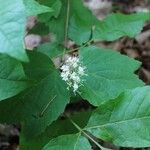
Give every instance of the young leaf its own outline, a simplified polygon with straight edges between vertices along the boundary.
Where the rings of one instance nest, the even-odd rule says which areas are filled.
[[[63,135],[51,140],[42,150],[60,150],[61,147],[61,150],[71,150],[69,149],[74,150],[91,150],[91,146],[87,139],[80,134],[82,133],[78,133],[78,134],[67,135]]]
[[[22,1],[23,0],[5,0],[7,1],[0,0],[0,17],[1,15],[0,24],[0,53],[3,53],[15,58],[22,61],[28,61],[28,60],[27,56],[23,47],[23,42],[24,34],[26,19],[26,13],[24,5]]]
[[[83,79],[84,81],[83,86],[80,87],[80,94],[83,98],[87,100],[92,104],[96,106],[98,106],[102,103],[108,100],[113,99],[119,96],[120,94],[121,93],[127,89],[135,88],[135,87],[144,85],[142,84],[144,83],[140,80],[138,78],[134,73],[135,69],[136,71],[140,65],[141,64],[137,61],[132,59],[126,56],[121,55],[118,53],[111,50],[99,48],[92,46],[84,48],[83,47],[80,51],[80,60],[85,67],[86,67],[85,71],[87,75],[87,76],[82,77],[85,79]]]
[[[148,87],[142,87],[127,91],[116,99],[106,103],[98,108],[93,114],[90,119],[88,124],[85,129],[86,129],[92,133],[99,138],[100,138],[106,141],[109,141],[117,145],[125,147],[150,147],[150,86],[146,86]]]
[[[46,127],[52,123],[52,121],[56,120],[61,113],[63,112],[66,105],[69,101],[69,93],[67,89],[66,84],[62,81],[58,72],[54,67],[51,61],[46,55],[39,53],[31,52],[30,54],[29,52],[30,63],[29,63],[24,66],[26,74],[28,78],[34,81],[34,85],[19,96],[1,103],[0,104],[0,121],[3,122],[19,121],[24,122],[25,126],[24,127],[26,131],[26,135],[35,136],[33,135],[38,135],[45,130]],[[11,114],[9,113],[12,112]]]
[[[150,12],[146,13],[139,13],[127,15],[118,13],[119,14],[112,14],[108,16],[101,22],[98,23],[100,24],[97,24],[93,33],[93,38],[96,40],[101,40],[112,41],[124,36],[133,37],[134,37],[141,32],[142,29],[146,20],[150,20]]]
[[[17,60],[10,57],[6,55],[2,54],[0,54],[0,101],[16,95],[27,88],[28,86],[28,84],[24,73],[23,68],[20,62],[17,61]]]
[[[37,2],[34,0],[23,0],[26,8],[26,12],[27,16],[36,16],[36,15],[44,13],[49,12],[49,13],[53,11],[51,8],[43,5],[41,5]]]

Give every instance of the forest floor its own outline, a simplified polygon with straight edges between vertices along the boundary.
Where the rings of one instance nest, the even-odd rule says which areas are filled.
[[[96,45],[101,47],[110,48],[120,52],[121,53],[130,57],[138,60],[142,62],[142,65],[140,69],[136,72],[139,76],[140,80],[141,78],[148,86],[150,83],[150,22],[147,22],[141,33],[134,39],[129,38],[125,37],[118,40],[114,42],[98,42]],[[98,18],[101,19],[112,12],[116,12],[129,13],[144,11],[150,10],[150,0],[97,0],[85,0],[85,4],[89,7]],[[19,140],[20,126],[18,125],[4,125],[0,124],[0,150],[15,150],[19,149]],[[70,105],[68,109],[69,111],[87,108],[88,103],[87,105],[81,102],[77,104],[79,105]],[[41,38],[37,36],[33,36],[32,40],[31,38],[26,41],[28,45],[33,46],[33,43],[38,45],[38,41],[40,43],[42,38]],[[113,147],[115,146],[108,144],[110,143],[102,143],[103,145],[111,148],[115,150],[136,150],[132,148],[125,148]],[[30,18],[29,24],[32,24],[32,19]],[[138,150],[147,150],[143,148],[141,149]],[[150,148],[146,149],[150,150]]]

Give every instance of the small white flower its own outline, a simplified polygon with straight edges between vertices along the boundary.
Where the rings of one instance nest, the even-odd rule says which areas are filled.
[[[79,66],[78,71],[78,72],[80,75],[84,75],[84,70],[85,68]]]
[[[74,82],[79,83],[81,82],[79,81],[81,81],[79,76],[76,76],[76,79],[75,77]]]
[[[65,65],[64,65],[60,68],[64,71],[69,71],[69,66]]]
[[[72,57],[69,57],[66,61],[66,63],[71,63],[72,61]]]
[[[61,76],[64,81],[66,81],[67,85],[68,85],[67,89],[68,89],[72,88],[74,93],[76,93],[77,92],[79,87],[83,85],[82,82],[83,84],[83,80],[81,80],[81,78],[83,75],[87,75],[85,73],[85,67],[82,66],[80,62],[78,57],[69,57],[61,68],[62,71]]]
[[[65,73],[63,72],[62,71],[61,76],[64,81],[67,81],[68,79],[68,75],[70,75]]]
[[[74,80],[75,80],[77,75],[76,72],[72,72],[74,73],[70,74],[70,78]]]
[[[71,65],[75,68],[78,66],[77,62],[75,62]]]
[[[73,90],[75,93],[78,89],[78,84],[76,82],[73,86]]]
[[[79,63],[79,58],[75,57],[73,57],[72,60],[73,63]]]

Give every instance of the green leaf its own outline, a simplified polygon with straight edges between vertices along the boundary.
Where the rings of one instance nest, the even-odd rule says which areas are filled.
[[[0,24],[0,53],[3,53],[15,58],[22,61],[28,61],[28,60],[27,56],[23,47],[23,42],[24,34],[26,19],[26,13],[24,5],[22,1],[23,0],[5,0],[7,1],[0,0],[0,17],[1,15]]]
[[[90,37],[92,28],[91,25],[95,19],[92,19],[96,17],[92,16],[84,16],[92,13],[83,6],[83,2],[80,0],[76,0],[70,1],[69,7],[70,5],[70,10],[71,11],[67,12],[67,0],[55,1],[54,0],[50,2],[47,2],[47,6],[50,6],[55,10],[55,7],[57,11],[55,11],[54,12],[53,16],[49,14],[46,14],[40,15],[39,20],[44,22],[48,25],[49,25],[50,32],[53,32],[56,36],[57,41],[58,43],[62,43],[64,39],[65,36],[66,20],[67,13],[69,13],[69,23],[68,34],[69,38],[71,38],[75,36],[76,40],[74,38],[75,41],[78,40],[84,40],[85,43]],[[74,24],[72,22],[75,20],[79,26],[76,27],[79,29],[78,33],[76,33],[76,31],[74,35]],[[85,34],[84,32],[88,27],[88,30]],[[84,14],[84,15],[80,15],[80,14]]]
[[[70,6],[70,10],[71,11],[67,12],[67,0],[63,0],[62,3],[62,7],[59,7],[59,15],[57,15],[57,18],[48,15],[42,18],[42,15],[40,19],[49,25],[50,31],[54,33],[59,43],[62,43],[64,40],[66,24],[67,24],[66,21],[67,13],[69,13],[69,22],[68,33],[68,37],[73,40],[76,44],[81,45],[86,42],[90,39],[93,38],[93,40],[101,40],[112,41],[124,36],[135,37],[142,29],[144,25],[144,22],[150,18],[150,13],[139,13],[128,15],[126,15],[118,13],[110,15],[107,17],[102,21],[98,20],[91,12],[89,9],[84,6],[82,1],[80,0],[71,0],[69,6]],[[54,4],[53,0],[51,4],[51,5]]]
[[[150,86],[146,86],[148,87],[143,87],[137,88],[133,90],[130,90],[121,95],[116,99],[106,103],[106,104],[100,106],[93,114],[90,119],[88,124],[85,129],[86,129],[92,133],[99,138],[103,139],[103,140],[112,142],[116,145],[126,147],[150,147]]]
[[[40,53],[31,52],[29,53],[30,63],[24,65],[25,70],[27,77],[32,81],[33,79],[33,86],[17,97],[16,97],[5,102],[0,103],[0,122],[11,122],[20,121],[24,123],[24,128],[26,135],[31,137],[39,134],[44,131],[46,127],[52,123],[52,121],[56,120],[62,112],[63,112],[66,105],[69,101],[69,93],[67,89],[66,84],[62,81],[58,72],[54,67],[50,59],[45,55]]]
[[[23,0],[25,5],[26,9],[27,16],[36,16],[36,15],[48,12],[52,12],[53,10],[49,7],[42,5],[41,5],[37,2],[34,0]]]
[[[93,38],[96,40],[101,40],[112,41],[116,40],[121,37],[126,36],[130,37],[134,37],[140,33],[143,27],[146,20],[150,20],[150,12],[146,13],[138,13],[127,15],[118,13],[114,14],[112,14],[106,17],[103,21],[96,25],[95,30],[93,34]]]
[[[23,47],[25,30],[26,18],[27,16],[36,15],[42,13],[48,12],[52,12],[52,9],[46,6],[43,6],[37,3],[36,1],[32,0],[17,0],[13,1],[9,0],[5,1],[0,0],[1,5],[0,6],[0,14],[1,18],[0,23],[0,53],[3,53],[22,61],[28,61],[28,60],[27,56]]]
[[[3,54],[0,54],[0,101],[8,98],[14,96],[22,91],[28,87],[28,85],[21,63],[14,59],[10,57]]]
[[[48,142],[54,138],[55,138],[61,135],[74,134],[75,134],[79,132],[72,124],[69,119],[61,119],[61,118],[51,124],[41,135],[35,137],[29,138],[26,137],[24,132],[24,128],[22,128],[21,138],[20,142],[21,140],[20,146],[21,150],[30,150],[28,149],[37,150],[41,150]],[[91,114],[91,112],[83,112],[85,113],[81,113],[71,116],[72,119],[77,122],[80,126],[80,127],[84,128],[86,125],[88,121]]]
[[[49,27],[44,24],[46,23],[41,23],[40,22],[36,23],[36,24],[31,30],[30,29],[28,33],[31,34],[36,34],[44,36],[42,35],[48,35],[49,33]]]
[[[67,12],[67,4],[68,6],[67,0],[62,0],[62,6],[60,10],[59,16],[56,18],[52,18],[47,22],[48,26],[49,24],[50,32],[53,32],[56,36],[57,42],[61,43],[64,41],[66,24],[67,24],[66,21],[67,13],[69,13],[69,21],[68,34],[69,38],[73,39],[78,45],[78,43],[82,44],[82,43],[87,41],[91,37],[91,33],[93,22],[95,22],[96,18],[94,17],[90,11],[83,6],[83,2],[80,0],[74,0],[70,1],[69,7],[70,7],[69,12]]]
[[[59,16],[57,18],[53,17],[49,20],[48,19],[47,24],[49,27],[50,32],[54,33],[54,34],[56,38],[56,42],[61,43],[64,41],[65,33],[66,18],[67,10],[67,0],[62,0],[61,3],[62,1],[62,6],[60,10]]]
[[[71,1],[73,9],[73,13],[70,18],[69,26],[69,30],[68,34],[69,38],[70,38],[74,41],[75,41],[76,44],[80,45],[86,42],[91,38],[92,38],[92,29],[98,21],[94,15],[92,15],[91,11],[83,5],[83,1],[79,0],[74,0],[72,1]]]
[[[60,12],[62,5],[61,1],[59,0],[53,0],[49,1],[45,0],[39,0],[40,3],[52,8],[53,10],[53,12],[51,13],[46,13],[39,15],[38,20],[39,18],[39,21],[43,22],[47,22],[53,17],[57,18]]]
[[[84,81],[83,86],[80,87],[80,94],[83,98],[87,100],[92,104],[96,106],[98,106],[102,103],[108,100],[113,99],[119,96],[120,94],[121,93],[127,89],[136,88],[134,87],[142,86],[143,82],[140,80],[138,78],[134,73],[135,69],[136,71],[140,65],[140,62],[137,61],[126,56],[121,55],[117,52],[111,50],[99,48],[92,46],[84,48],[83,47],[80,51],[80,60],[82,63],[86,68],[86,72],[87,76],[84,76],[83,79]]]
[[[45,43],[41,45],[37,48],[37,52],[38,51],[45,54],[51,58],[51,59],[57,57],[61,56],[63,53],[63,47],[58,45],[57,43]]]
[[[51,140],[42,150],[60,150],[61,147],[61,150],[71,150],[69,149],[74,150],[91,150],[91,146],[87,139],[85,137],[81,136],[81,133],[77,133],[79,134],[65,135],[63,135]]]
[[[118,13],[107,16],[104,20],[100,21],[94,16],[92,14],[87,8],[83,6],[82,2],[79,0],[74,0],[73,2],[72,0],[73,10],[73,15],[71,15],[69,30],[69,37],[79,45],[80,45],[86,42],[91,38],[93,38],[93,40],[101,40],[112,41],[124,36],[134,37],[139,33],[140,33],[143,27],[146,20],[150,20],[150,12],[146,13],[139,13],[127,15],[122,14]]]

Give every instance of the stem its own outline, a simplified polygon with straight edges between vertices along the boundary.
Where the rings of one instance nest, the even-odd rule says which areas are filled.
[[[70,0],[67,0],[67,11],[66,18],[65,31],[65,48],[67,45],[68,31],[69,21],[70,7]]]
[[[68,36],[68,30],[69,22],[70,8],[70,0],[67,0],[67,6],[66,19],[65,30],[65,34],[64,45],[64,49],[62,59],[63,61],[64,57],[66,51]]]
[[[81,48],[83,48],[89,45],[93,42],[93,39],[90,40],[81,46],[70,50],[66,52],[69,53],[70,53],[80,49]]]
[[[105,150],[105,148],[103,147],[89,135],[78,126],[73,120],[69,118],[72,124],[82,133],[95,144],[102,150]]]

